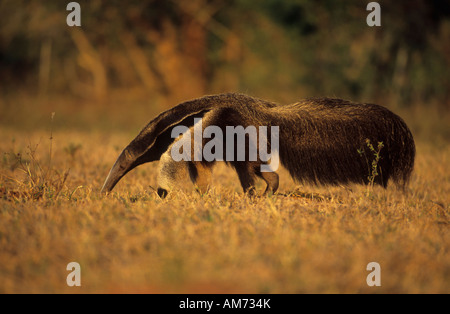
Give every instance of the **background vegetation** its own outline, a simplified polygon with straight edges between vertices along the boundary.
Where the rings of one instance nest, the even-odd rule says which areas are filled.
[[[450,161],[450,9],[447,1],[380,1],[382,27],[368,27],[366,1],[247,0],[135,1],[80,1],[82,27],[69,27],[66,23],[68,1],[1,0],[0,5],[0,265],[0,292],[254,292],[258,293],[339,292],[450,292]],[[156,185],[156,163],[142,166],[129,174],[107,198],[97,192],[119,152],[153,116],[181,101],[203,95],[231,91],[242,92],[284,104],[309,96],[331,96],[384,105],[403,117],[412,130],[418,148],[414,175],[406,195],[389,186],[388,190],[356,186],[331,188],[298,186],[282,171],[279,195],[251,200],[241,195],[236,175],[223,166],[217,169],[212,193],[200,198],[187,183],[184,192],[160,201],[153,189]],[[82,266],[82,288],[66,287],[66,265],[75,260]],[[366,264],[379,261],[382,271],[382,288],[371,288],[366,285]]]
[[[139,118],[145,104],[145,113],[173,106],[180,101],[210,93],[229,91],[241,91],[283,103],[292,102],[307,96],[333,96],[383,104],[390,107],[410,107],[417,104],[428,107],[432,104],[448,110],[450,77],[448,69],[450,64],[450,10],[447,2],[418,0],[405,2],[379,1],[382,9],[382,27],[367,27],[367,3],[356,0],[340,1],[326,0],[319,5],[313,1],[299,0],[280,1],[268,0],[257,3],[248,0],[142,1],[80,1],[82,27],[69,27],[65,24],[68,13],[65,1],[20,1],[4,0],[0,5],[0,68],[2,97],[7,106],[17,108],[17,93],[54,98],[58,95],[74,103],[78,116],[82,105],[98,108],[102,116],[116,107],[125,107]],[[14,119],[14,108],[3,114],[0,122],[17,125],[19,119]]]

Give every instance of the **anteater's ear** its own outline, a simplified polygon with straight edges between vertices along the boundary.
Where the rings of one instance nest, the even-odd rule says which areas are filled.
[[[203,117],[210,109],[196,110],[194,106],[189,107],[184,103],[161,114],[147,125],[139,134],[122,152],[111,169],[106,179],[102,188],[102,193],[111,191],[117,183],[124,175],[137,166],[144,163],[159,160],[161,156],[168,148],[174,140],[172,137],[172,129],[178,125],[182,125],[191,128],[194,124],[194,119]]]

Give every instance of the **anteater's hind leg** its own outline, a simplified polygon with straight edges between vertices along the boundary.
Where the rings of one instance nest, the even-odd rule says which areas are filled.
[[[188,162],[188,167],[189,173],[191,180],[195,185],[198,192],[203,195],[209,190],[211,183],[212,169],[213,163],[190,162]]]
[[[277,191],[279,184],[279,177],[277,173],[275,172],[257,172],[257,175],[263,179],[266,182],[267,186],[264,195],[266,195],[269,193],[274,193]]]

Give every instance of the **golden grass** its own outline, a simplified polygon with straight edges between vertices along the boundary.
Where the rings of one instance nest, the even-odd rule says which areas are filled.
[[[295,185],[285,171],[281,172],[280,195],[253,199],[243,197],[236,175],[223,165],[216,169],[213,191],[202,197],[193,192],[188,185],[186,191],[161,200],[152,189],[156,184],[156,163],[141,166],[125,177],[109,197],[102,197],[98,192],[118,153],[132,138],[126,135],[76,131],[56,131],[53,135],[51,167],[49,171],[49,132],[26,133],[2,128],[0,146],[2,155],[0,193],[0,293],[85,293],[104,292],[111,293],[134,292],[157,293],[377,293],[450,293],[450,148],[447,144],[438,147],[418,141],[415,171],[406,195],[392,187],[385,190],[375,187],[367,197],[365,186],[352,186],[348,188],[318,188]],[[81,287],[67,287],[66,282],[66,265],[73,260],[81,264]],[[366,265],[373,260],[381,265],[381,287],[368,287],[366,283]],[[33,183],[17,163],[14,154],[21,152],[23,165],[40,166],[42,171],[39,182]],[[32,197],[29,192],[42,183],[40,197]],[[39,144],[33,157],[26,146]],[[59,194],[54,193],[58,184],[62,184]],[[64,172],[69,169],[67,179],[62,181]]]

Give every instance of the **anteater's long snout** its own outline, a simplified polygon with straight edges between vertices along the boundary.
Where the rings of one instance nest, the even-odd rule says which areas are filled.
[[[102,193],[107,193],[111,191],[120,179],[118,179],[117,171],[114,166],[110,171],[102,187],[101,192]]]
[[[115,163],[111,169],[105,181],[101,190],[101,193],[107,193],[111,191],[120,180],[123,176],[135,167],[133,160],[127,150],[125,149],[119,156]]]

